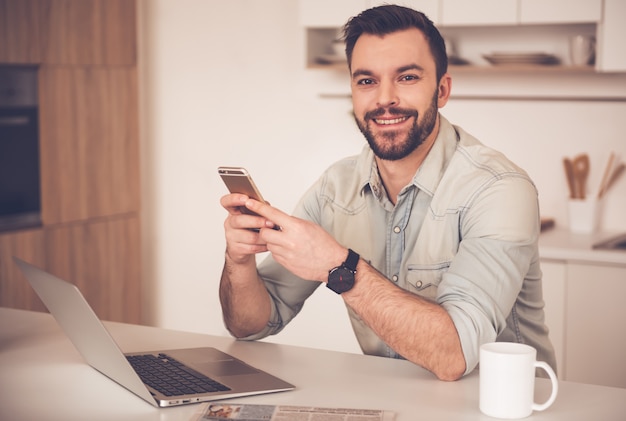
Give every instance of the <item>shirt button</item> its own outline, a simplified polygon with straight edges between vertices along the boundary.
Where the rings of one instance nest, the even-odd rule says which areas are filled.
[[[401,232],[401,228],[397,226],[396,227],[395,226],[393,230],[395,233],[399,233]]]
[[[393,282],[397,282],[398,281],[398,277],[397,275],[393,275],[391,279],[392,279]]]
[[[375,183],[372,187],[373,192],[375,196],[379,201],[381,197],[381,191],[380,187],[376,184]]]
[[[416,284],[416,287],[421,288],[423,284],[423,283],[422,281],[418,281]]]

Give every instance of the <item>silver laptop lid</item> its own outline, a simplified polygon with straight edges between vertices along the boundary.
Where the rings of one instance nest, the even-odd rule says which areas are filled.
[[[14,257],[14,261],[20,268],[33,288],[88,364],[150,403],[157,406],[156,402],[139,377],[132,368],[123,353],[87,302],[78,288],[74,285],[52,275],[26,262]]]
[[[145,351],[140,354],[169,354],[192,370],[205,375],[227,386],[228,390],[190,395],[166,396],[145,384],[130,364],[126,357],[133,354],[124,354],[76,286],[15,257],[13,258],[46,306],[89,365],[153,405],[162,407],[259,394],[293,390],[295,386],[214,348],[195,348]]]

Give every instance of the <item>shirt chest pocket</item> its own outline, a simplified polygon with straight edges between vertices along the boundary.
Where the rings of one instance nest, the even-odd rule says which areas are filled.
[[[407,288],[409,291],[428,299],[435,300],[437,295],[437,291],[443,275],[448,269],[450,265],[450,261],[431,265],[413,265],[409,264],[407,267]]]

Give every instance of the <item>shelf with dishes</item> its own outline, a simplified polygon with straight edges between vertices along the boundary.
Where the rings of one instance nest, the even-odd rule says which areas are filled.
[[[455,45],[450,42],[447,48],[449,55],[449,72],[456,73],[490,72],[507,73],[529,72],[542,73],[566,72],[572,74],[595,73],[594,61],[595,57],[591,49],[589,54],[576,64],[570,59],[563,56],[567,55],[562,51],[560,53],[537,50],[525,51],[520,50],[504,51],[495,51],[484,53],[478,50],[468,51],[467,56],[459,54]],[[308,68],[334,69],[344,71],[347,67],[343,44],[333,39],[329,48],[319,50],[318,54],[312,56],[308,63]],[[484,50],[489,46],[483,46]]]
[[[619,43],[617,33],[624,33],[622,29],[614,33],[607,30],[614,25],[606,20],[599,21],[559,23],[470,25],[441,25],[440,29],[449,55],[449,72],[454,80],[452,98],[456,100],[513,100],[626,102],[626,53],[613,47],[613,42]],[[342,45],[338,41],[341,37],[340,31],[332,25],[316,26],[309,23],[305,27],[304,64],[316,84],[319,96],[325,98],[348,98],[349,94],[345,92],[348,67]],[[575,45],[582,47],[580,51]]]
[[[449,65],[449,71],[451,74],[470,73],[541,73],[548,74],[557,73],[580,74],[594,74],[596,71],[593,65],[574,66],[561,63],[557,61],[551,61],[548,59],[544,62],[504,60],[500,63],[496,57],[494,62],[490,64],[474,64],[467,61],[461,61],[457,59],[451,59]],[[344,57],[329,54],[325,54],[315,58],[316,59],[307,66],[310,69],[319,69],[341,71],[346,71],[348,66]]]
[[[553,72],[582,73],[594,73],[595,70],[592,64],[573,65],[565,63],[556,55],[544,52],[496,52],[488,54],[482,54],[481,57],[486,64],[473,65],[469,60],[453,56],[449,58],[450,72],[454,73],[467,72],[533,72],[549,73]]]
[[[548,66],[542,65],[526,65],[520,64],[518,65],[496,66],[475,66],[471,65],[457,66],[453,65],[449,66],[449,72],[454,75],[460,73],[477,73],[481,72],[492,73],[536,73],[547,74],[558,73],[581,74],[594,74],[596,72],[593,66],[577,66],[555,65]]]
[[[572,24],[570,25],[533,25],[474,27],[446,27],[442,29],[449,57],[450,72],[454,74],[487,72],[499,74],[512,73],[528,73],[551,74],[560,72],[570,74],[595,74],[603,72],[596,63],[595,38],[596,24]],[[341,34],[332,28],[307,28],[306,67],[312,69],[331,69],[345,71],[347,67],[343,47],[338,41]],[[577,39],[584,51],[575,57],[573,39]]]

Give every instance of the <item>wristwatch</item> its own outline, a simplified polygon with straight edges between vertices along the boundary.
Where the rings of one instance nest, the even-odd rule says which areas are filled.
[[[343,262],[341,266],[336,267],[330,270],[328,278],[327,287],[338,294],[348,291],[354,286],[356,269],[360,256],[355,252],[349,248],[348,252],[348,256],[345,262]]]

